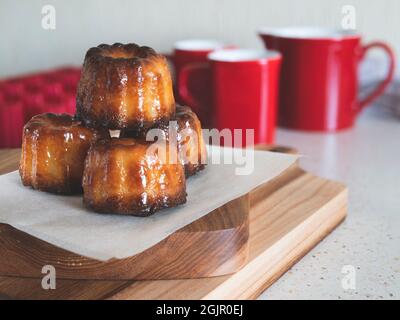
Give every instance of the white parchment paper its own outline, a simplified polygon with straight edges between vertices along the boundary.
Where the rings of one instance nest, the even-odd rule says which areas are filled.
[[[162,210],[146,218],[95,213],[83,208],[81,196],[60,196],[33,190],[22,185],[18,172],[13,172],[0,177],[0,222],[9,224],[16,228],[59,247],[84,256],[104,261],[114,258],[125,258],[141,252],[162,240],[175,231],[196,220],[222,205],[248,192],[261,184],[270,180],[278,175],[296,161],[297,156],[261,151],[254,151],[254,166],[250,163],[238,165],[234,156],[232,164],[210,164],[201,172],[187,181],[187,204],[178,207]],[[241,154],[242,150],[216,147],[209,147],[209,161],[214,156],[214,161],[223,154]],[[245,175],[236,174],[241,167],[242,173],[247,171],[252,173]]]

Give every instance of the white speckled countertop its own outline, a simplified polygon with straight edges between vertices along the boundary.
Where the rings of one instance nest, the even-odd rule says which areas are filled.
[[[274,284],[261,295],[259,299],[400,299],[400,117],[396,117],[385,108],[382,100],[363,112],[360,116],[354,129],[330,134],[319,134],[279,129],[276,143],[295,147],[304,156],[300,163],[302,167],[317,175],[343,182],[349,186],[349,208],[347,220],[302,259]],[[355,271],[355,289],[342,289],[342,279],[346,276],[342,271],[343,265],[352,265]]]

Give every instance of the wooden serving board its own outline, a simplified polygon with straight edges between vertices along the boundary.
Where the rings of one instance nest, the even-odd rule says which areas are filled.
[[[0,293],[6,297],[28,299],[229,299],[238,299],[255,298],[328,234],[345,218],[347,210],[347,188],[341,184],[313,176],[294,165],[278,177],[254,190],[248,194],[249,204],[249,232],[247,246],[238,246],[239,257],[245,257],[243,247],[248,249],[247,263],[243,266],[244,259],[238,259],[238,263],[231,265],[232,270],[242,268],[235,273],[216,277],[173,280],[83,280],[60,279],[57,273],[57,286],[55,290],[44,290],[41,286],[41,278],[27,278],[11,276],[0,276]],[[18,151],[0,151],[0,173],[15,170],[18,162]],[[8,231],[0,228],[0,240],[5,231],[7,241],[16,229],[10,230],[8,225]],[[208,259],[199,254],[198,262],[207,265]],[[16,258],[17,252],[8,252],[9,257]],[[3,240],[0,246],[9,245]],[[12,246],[1,252],[11,251]],[[242,198],[240,203],[245,203]],[[237,204],[231,204],[234,208]],[[172,269],[177,268],[176,264]]]
[[[145,251],[130,257],[122,259],[112,259],[105,262],[85,257],[62,249],[5,224],[0,224],[0,275],[42,278],[42,266],[51,265],[55,267],[58,279],[87,279],[134,280],[194,278],[218,276],[236,272],[244,265],[248,256],[249,218],[249,196],[245,195],[233,200],[203,217],[179,230]]]

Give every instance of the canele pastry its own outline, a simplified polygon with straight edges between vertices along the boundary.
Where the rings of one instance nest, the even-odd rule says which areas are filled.
[[[127,138],[115,139],[99,141],[91,147],[86,158],[83,178],[84,204],[89,208],[98,212],[124,214],[140,216],[147,216],[162,208],[173,207],[186,202],[186,189],[184,169],[181,163],[172,159],[168,147],[164,148],[165,152],[158,152],[153,148],[155,143],[147,142],[141,139]]]
[[[193,175],[204,168],[207,158],[206,149],[203,137],[201,124],[196,114],[189,107],[177,105],[176,108],[176,115],[168,125],[157,126],[151,129],[160,129],[160,134],[163,138],[169,140],[174,137],[170,137],[171,130],[175,130],[179,153],[179,158],[185,169],[185,173],[187,177]],[[140,137],[145,139],[150,130],[146,129],[147,130],[125,130],[121,131],[121,137]],[[155,136],[159,134],[154,131]]]
[[[88,150],[91,144],[99,139],[107,138],[109,134],[107,130],[97,130],[84,127],[80,121],[67,114],[62,114],[58,115],[50,113],[47,113],[35,116],[25,125],[23,132],[22,151],[19,171],[23,184],[44,191],[63,194],[71,194],[78,193],[82,191],[81,183],[84,165],[84,161]]]
[[[84,62],[77,93],[77,116],[89,126],[96,127],[105,127],[109,129],[144,128],[159,124],[166,123],[175,114],[175,105],[171,77],[165,57],[155,52],[152,48],[144,46],[141,47],[135,44],[124,44],[116,43],[112,45],[103,44],[88,50]]]
[[[192,175],[201,170],[204,169],[207,157],[205,144],[203,139],[201,123],[196,114],[187,106],[178,106],[176,112],[176,118],[178,129],[178,146],[180,158],[184,165],[186,174],[188,176]]]

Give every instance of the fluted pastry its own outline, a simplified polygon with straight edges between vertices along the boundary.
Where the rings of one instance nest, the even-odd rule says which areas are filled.
[[[77,116],[90,126],[97,127],[101,126],[109,129],[144,128],[159,124],[166,123],[175,114],[175,105],[171,77],[165,57],[157,53],[151,48],[134,44],[124,44],[116,43],[112,45],[103,44],[88,50],[85,59],[77,92]]]
[[[185,173],[187,177],[193,175],[204,168],[207,160],[206,149],[202,133],[202,129],[200,121],[195,113],[189,107],[177,105],[176,108],[176,114],[169,124],[157,126],[150,129],[160,129],[160,133],[156,132],[152,135],[161,135],[161,137],[168,140],[176,137],[179,153],[179,158],[185,169]],[[150,130],[146,129],[147,130],[125,130],[121,131],[121,137],[139,137],[145,139]],[[175,129],[177,134],[173,137],[170,137],[171,129]],[[154,138],[148,136],[149,140]]]
[[[91,144],[99,139],[107,138],[109,135],[107,130],[97,130],[84,127],[80,121],[67,114],[58,114],[46,113],[35,116],[24,126],[23,133],[22,152],[19,170],[22,181],[25,186],[31,186],[32,188],[54,193],[67,194],[71,194],[78,193],[82,191],[81,183],[85,158],[88,150]]]
[[[167,148],[164,156],[150,148],[155,144],[141,139],[127,138],[115,139],[100,141],[91,147],[86,158],[83,178],[84,204],[89,208],[97,212],[125,214],[140,216],[147,216],[162,208],[173,207],[186,202],[186,189],[184,169],[181,163],[172,159]]]

